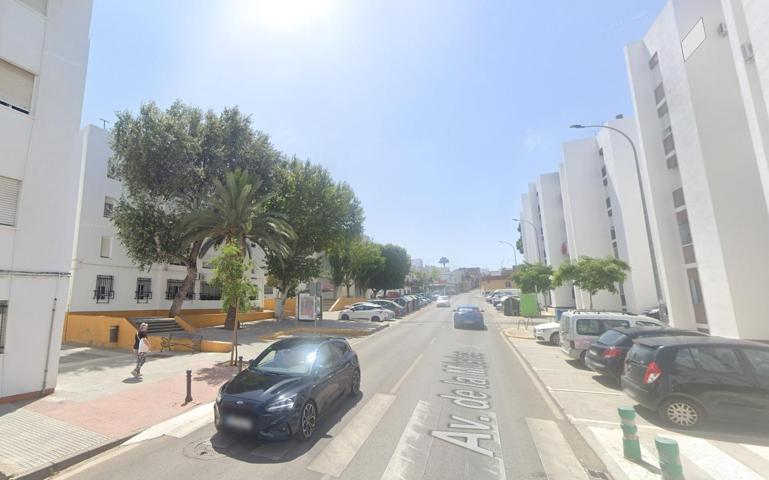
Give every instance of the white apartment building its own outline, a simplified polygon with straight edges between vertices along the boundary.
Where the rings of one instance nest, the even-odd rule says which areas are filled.
[[[755,115],[764,108],[754,97],[745,96],[761,83],[760,69],[766,66],[766,23],[760,23],[760,15],[766,18],[765,1],[672,0],[664,8],[642,41],[626,46],[626,57],[637,120],[643,180],[649,202],[653,240],[657,253],[662,287],[673,326],[704,329],[714,335],[769,340],[769,325],[764,319],[769,307],[769,298],[765,291],[769,281],[769,219],[765,194],[766,164],[765,140],[762,117]],[[757,46],[763,49],[752,56],[745,55],[736,46],[755,33],[761,38],[752,37],[754,53]],[[734,16],[741,6],[744,14],[755,11],[757,17]],[[726,12],[733,26],[730,32]]]
[[[112,154],[109,144],[109,132],[92,124],[83,129],[80,137],[81,145],[82,175],[77,213],[77,235],[72,257],[72,286],[67,310],[71,312],[165,310],[169,308],[186,275],[186,267],[182,265],[154,265],[147,271],[140,270],[128,257],[125,249],[118,239],[116,229],[108,218],[112,208],[124,192],[119,181],[107,177],[108,161]],[[210,261],[216,254],[212,249],[198,264],[199,273],[193,291],[189,293],[184,305],[184,310],[221,309],[220,291],[207,283],[213,274]],[[261,267],[263,263],[263,252],[256,246],[251,279],[259,288],[259,295],[255,305],[263,306],[265,286],[265,274]]]
[[[542,232],[544,251],[544,257],[549,265],[555,270],[569,257],[560,181],[558,173],[550,173],[539,176],[536,183],[539,217],[542,228]],[[571,284],[558,287],[550,291],[550,306],[569,308],[575,306],[575,295]]]
[[[522,195],[521,212],[519,217],[524,254],[525,261],[531,263],[546,263],[547,259],[545,255],[543,232],[540,217],[540,210],[536,185],[535,183],[529,183],[527,192]]]
[[[67,297],[78,191],[79,167],[76,145],[81,115],[89,49],[91,1],[39,0],[0,0],[0,402],[52,391],[56,385],[62,329]]]

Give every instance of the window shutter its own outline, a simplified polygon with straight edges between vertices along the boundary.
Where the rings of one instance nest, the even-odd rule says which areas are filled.
[[[0,60],[0,101],[16,107],[28,113],[31,108],[32,96],[35,76],[34,75],[3,60]]]
[[[0,354],[4,353],[5,344],[5,340],[7,325],[7,315],[8,301],[0,301]]]
[[[19,194],[21,182],[15,179],[0,176],[0,225],[16,226],[16,220]]]

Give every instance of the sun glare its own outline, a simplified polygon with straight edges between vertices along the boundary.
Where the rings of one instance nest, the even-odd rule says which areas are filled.
[[[330,6],[330,0],[244,0],[244,4],[249,20],[254,20],[268,27],[287,32],[293,32],[307,24],[319,21],[327,14]]]

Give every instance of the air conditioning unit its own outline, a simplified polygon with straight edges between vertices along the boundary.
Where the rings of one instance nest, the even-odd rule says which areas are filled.
[[[719,23],[718,28],[718,34],[723,37],[727,37],[728,35],[728,29],[725,23]]]
[[[741,45],[741,49],[744,60],[747,63],[752,63],[754,60],[754,53],[752,43],[748,41]]]

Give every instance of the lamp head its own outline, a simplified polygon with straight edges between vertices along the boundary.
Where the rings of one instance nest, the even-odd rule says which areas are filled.
[[[570,125],[570,128],[576,129],[580,129],[585,128],[585,126],[580,124],[572,124],[574,125]]]

